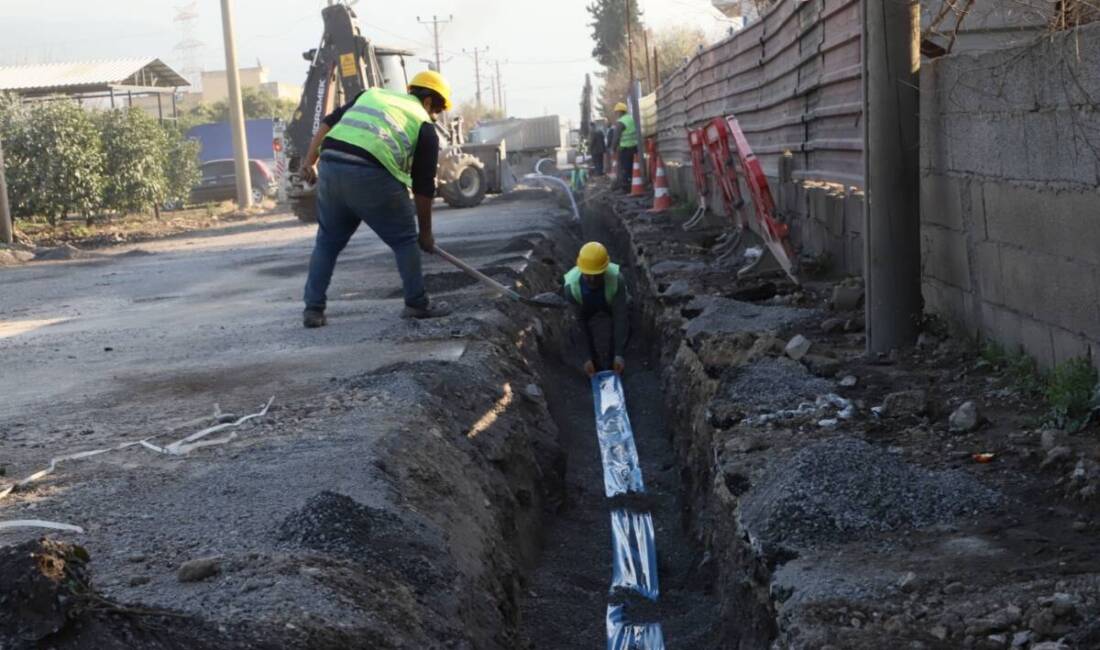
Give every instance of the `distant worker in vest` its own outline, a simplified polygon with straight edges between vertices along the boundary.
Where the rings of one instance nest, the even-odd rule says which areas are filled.
[[[576,264],[564,277],[563,288],[564,297],[575,306],[577,318],[586,339],[588,351],[588,359],[582,367],[589,377],[602,370],[611,370],[620,375],[625,369],[625,351],[628,337],[629,317],[629,296],[621,276],[619,265],[611,263],[607,249],[600,242],[588,242],[580,250]],[[601,355],[597,345],[599,329],[609,330],[607,354]],[[606,359],[610,363],[602,363]]]
[[[338,257],[361,223],[365,223],[394,253],[403,286],[404,318],[432,318],[449,314],[446,302],[433,303],[427,294],[422,272],[421,251],[433,253],[432,209],[440,141],[433,123],[438,115],[452,106],[449,82],[433,70],[415,74],[406,93],[380,88],[369,88],[324,118],[304,158],[301,171],[306,182],[317,183],[318,229],[305,287],[303,323],[308,329],[326,325],[326,295]],[[414,198],[410,200],[407,188],[411,187]]]
[[[614,110],[617,115],[617,121],[614,125],[612,139],[612,153],[617,152],[619,172],[618,185],[619,189],[628,192],[631,188],[633,164],[637,152],[638,136],[634,118],[629,114],[627,104],[620,102],[615,105]]]

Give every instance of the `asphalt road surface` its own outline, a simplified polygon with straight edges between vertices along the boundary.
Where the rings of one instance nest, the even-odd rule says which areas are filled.
[[[329,327],[309,331],[301,328],[301,297],[314,231],[288,214],[277,214],[246,223],[167,240],[109,249],[75,261],[37,263],[0,269],[4,287],[0,304],[0,380],[5,394],[0,403],[0,430],[10,429],[0,442],[0,458],[12,476],[43,460],[41,448],[59,454],[75,434],[80,444],[184,421],[217,405],[260,404],[273,394],[280,400],[308,395],[330,379],[351,376],[394,361],[455,354],[448,345],[396,345],[379,335],[400,326],[400,282],[391,253],[364,225],[341,256],[329,294]],[[481,267],[505,266],[517,260],[499,252],[511,239],[543,231],[565,214],[549,200],[497,200],[472,209],[451,210],[437,203],[435,234],[439,245]],[[428,288],[444,299],[455,289],[489,298],[492,294],[438,258],[424,256]],[[3,449],[14,437],[33,446],[34,454],[22,447]]]

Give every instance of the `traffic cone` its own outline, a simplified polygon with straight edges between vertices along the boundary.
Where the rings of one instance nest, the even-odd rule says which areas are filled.
[[[641,168],[638,160],[638,156],[636,153],[633,164],[633,172],[630,196],[638,196],[646,194],[641,173]]]
[[[648,212],[661,212],[671,208],[671,199],[666,178],[665,169],[659,155],[654,158],[656,170],[654,177],[654,203],[653,208]]]

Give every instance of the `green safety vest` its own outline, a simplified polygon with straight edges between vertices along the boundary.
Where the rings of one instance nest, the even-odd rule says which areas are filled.
[[[619,144],[620,148],[636,147],[638,144],[637,131],[635,123],[633,118],[629,113],[619,118],[618,122],[623,125],[623,129],[620,135]]]
[[[610,263],[604,274],[604,289],[606,302],[610,308],[617,294],[619,288],[620,268],[618,264]],[[582,274],[579,268],[575,266],[564,276],[564,286],[569,289],[570,293],[577,304],[582,304],[582,291],[581,286]]]
[[[405,93],[379,88],[370,88],[362,93],[354,104],[328,133],[327,137],[357,146],[369,152],[396,178],[407,186],[412,184],[410,172],[421,126],[432,120],[418,99]]]

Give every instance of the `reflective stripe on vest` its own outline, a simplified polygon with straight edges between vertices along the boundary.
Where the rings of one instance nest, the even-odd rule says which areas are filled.
[[[622,148],[627,147],[636,147],[638,143],[637,132],[634,120],[631,115],[627,114],[619,118],[618,122],[624,126],[620,136],[619,146]]]
[[[620,275],[620,266],[611,262],[604,274],[604,293],[607,304],[610,308],[618,292]],[[579,268],[575,266],[565,274],[563,283],[578,305],[583,304],[582,290],[581,288],[582,274]]]
[[[363,92],[334,127],[329,132],[327,137],[357,146],[369,152],[396,178],[407,186],[412,184],[410,172],[421,126],[432,121],[421,103],[411,95],[380,88],[372,88]]]

